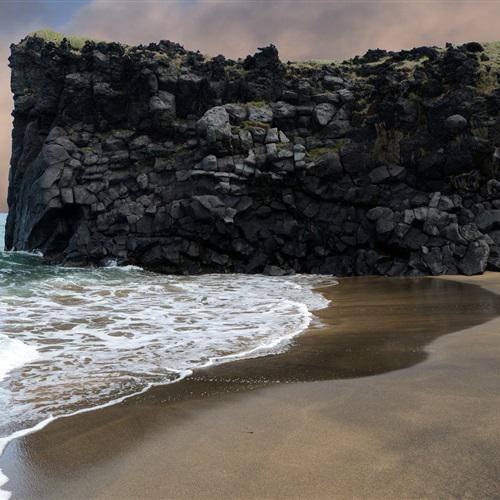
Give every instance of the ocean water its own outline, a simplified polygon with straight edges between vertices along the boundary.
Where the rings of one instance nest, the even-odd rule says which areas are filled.
[[[126,397],[143,391],[152,385],[173,382],[189,374],[195,368],[243,357],[259,356],[284,348],[291,339],[308,327],[313,319],[312,311],[327,306],[327,300],[311,288],[326,281],[324,277],[302,276],[281,277],[228,275],[175,276],[151,273],[136,267],[74,268],[45,265],[40,256],[17,252],[0,252],[0,409],[0,450],[11,439],[57,417],[119,401]],[[3,249],[5,215],[0,213],[0,242]]]

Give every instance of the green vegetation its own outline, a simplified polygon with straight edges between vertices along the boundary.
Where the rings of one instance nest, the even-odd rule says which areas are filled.
[[[255,128],[257,127],[267,129],[271,126],[267,123],[257,121],[247,120],[246,120],[241,123],[241,128],[245,130],[246,129]]]
[[[158,52],[153,52],[152,55],[152,59],[156,61],[164,63],[168,63],[172,61],[173,60],[166,55],[166,54]]]
[[[486,127],[478,127],[480,128],[471,127],[471,132],[472,132],[474,136],[480,137],[487,140],[489,139],[489,129]]]
[[[400,62],[396,63],[396,68],[401,69],[405,69],[410,71],[414,70],[417,66],[419,66],[430,59],[426,56],[423,56],[418,59],[400,61]]]
[[[224,69],[226,77],[231,78],[229,79],[238,78],[244,75],[246,71],[244,69],[242,65],[238,64],[233,64],[235,65],[226,66]]]
[[[256,107],[258,108],[263,107],[267,104],[266,103],[265,101],[248,101],[246,104],[250,106]]]
[[[318,65],[327,65],[338,64],[338,61],[330,59],[311,59],[307,61],[309,64]]]
[[[478,91],[485,94],[489,94],[500,86],[498,74],[500,74],[500,41],[495,42],[488,42],[482,44],[485,50],[485,54],[488,56],[488,60],[484,61],[479,57],[480,68],[480,79],[477,85]]]
[[[84,46],[86,41],[91,41],[98,42],[103,41],[94,39],[72,35],[65,35],[54,31],[50,29],[40,29],[29,34],[26,38],[40,38],[48,42],[52,42],[59,45],[60,45],[64,38],[70,43],[73,49],[80,50]]]
[[[364,64],[365,66],[376,67],[383,64],[392,59],[392,56],[388,55],[384,56],[383,56],[378,59],[377,60],[365,63]]]
[[[289,72],[296,70],[315,71],[320,70],[324,66],[334,66],[338,67],[340,64],[339,62],[334,60],[320,59],[309,59],[311,60],[295,61],[289,61],[286,67]]]
[[[183,65],[184,65],[185,61],[186,58],[180,54],[174,54],[176,55],[172,58],[173,57],[164,56],[165,60],[169,62],[175,66],[177,70],[180,70]]]
[[[495,42],[490,42],[482,44],[485,50],[486,55],[491,59],[483,64],[489,64],[496,69],[500,69],[500,41]]]
[[[345,143],[345,140],[339,140],[337,144],[335,146],[329,147],[321,147],[312,149],[307,152],[307,155],[313,160],[318,158],[328,153],[332,153],[333,152],[337,153],[341,150]]]
[[[308,59],[310,60],[298,61],[290,61],[289,64],[293,66],[300,67],[316,67],[326,65],[338,64],[338,62],[334,60],[322,59]]]

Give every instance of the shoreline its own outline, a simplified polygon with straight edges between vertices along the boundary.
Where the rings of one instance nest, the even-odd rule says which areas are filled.
[[[252,398],[249,392],[257,388],[273,391],[291,382],[322,381],[315,384],[337,384],[342,381],[375,380],[380,377],[365,377],[382,373],[393,377],[409,371],[400,369],[423,365],[419,362],[427,358],[425,346],[442,335],[476,327],[478,313],[484,322],[499,317],[498,299],[493,294],[472,292],[471,284],[481,284],[481,278],[444,277],[437,278],[343,278],[333,292],[336,302],[316,313],[328,326],[317,325],[295,339],[288,351],[275,355],[234,361],[195,371],[194,375],[174,384],[154,387],[141,396],[134,396],[123,403],[104,409],[90,410],[85,416],[78,415],[56,420],[43,430],[21,439],[17,445],[7,450],[1,463],[11,481],[5,487],[17,495],[44,497],[43,485],[35,485],[43,470],[62,466],[61,453],[67,460],[71,441],[81,442],[82,435],[96,436],[111,426],[113,435],[120,432],[120,425],[131,427],[141,435],[157,430],[158,421],[165,420],[174,427],[182,426],[178,416],[167,415],[172,411],[203,413],[215,410],[209,407],[231,403],[232,399],[241,397],[236,393],[246,392],[242,399]],[[25,460],[22,449],[29,451],[33,476],[28,479],[19,474],[20,470],[27,472],[25,465],[17,472],[10,467],[15,458]],[[406,341],[394,344],[397,339],[401,340],[401,332],[394,328],[408,313],[408,308],[412,309],[417,325],[406,325]],[[86,445],[85,469],[103,462],[103,451]],[[55,480],[57,492],[61,486],[75,488],[76,482],[57,477],[60,471],[54,477],[45,476],[45,488]],[[117,447],[104,453],[108,462],[123,452],[123,443],[116,443],[116,435],[111,439]],[[359,312],[362,294],[365,288],[370,289],[372,303]],[[453,294],[454,314],[450,317],[450,307],[439,312],[447,302],[446,296]],[[150,412],[154,414],[147,417],[143,430],[138,429],[134,420]],[[373,320],[378,315],[385,316],[386,322],[374,329],[381,335],[374,335]],[[73,459],[72,469],[81,467],[81,459]],[[289,387],[304,387],[312,384],[293,383]],[[419,295],[420,305],[415,307],[411,304]],[[89,486],[77,483],[90,495]],[[325,294],[332,294],[332,289],[326,289]],[[36,464],[42,454],[43,458],[40,464]],[[82,429],[75,434],[75,426]],[[106,467],[113,467],[112,463],[106,463]],[[392,330],[383,332],[384,327]]]
[[[64,418],[68,418],[85,413],[96,411],[112,406],[120,404],[127,400],[140,396],[156,387],[163,387],[182,382],[185,378],[195,376],[198,372],[218,367],[223,364],[237,362],[235,361],[264,357],[272,357],[283,353],[294,338],[301,335],[311,327],[311,323],[317,322],[318,318],[314,313],[315,309],[309,309],[307,313],[309,317],[308,324],[299,331],[294,331],[279,338],[242,352],[207,358],[206,362],[194,368],[179,370],[169,369],[170,373],[176,371],[179,377],[168,382],[156,382],[150,383],[138,391],[92,406],[80,408],[71,412],[55,416],[50,416],[28,428],[20,429],[6,436],[0,436],[0,459],[5,448],[12,441],[27,436],[44,428],[52,422]],[[318,285],[310,289],[321,294],[320,289],[334,287],[339,283],[332,277],[318,276]],[[2,487],[5,482],[0,482],[0,499],[2,491]],[[2,481],[2,472],[0,468],[0,481]],[[144,271],[148,269],[136,268]],[[20,251],[15,254],[23,253]],[[25,365],[24,361],[21,366]],[[328,307],[327,303],[324,307]]]
[[[313,313],[317,310],[309,310],[309,324],[302,331],[289,334],[278,339],[243,352],[217,357],[210,358],[205,364],[195,368],[177,371],[180,377],[169,382],[150,383],[140,390],[94,406],[84,407],[69,413],[54,416],[50,416],[30,427],[15,431],[7,436],[0,437],[0,460],[6,447],[12,442],[40,431],[57,420],[74,417],[86,413],[102,410],[122,403],[130,399],[139,397],[155,388],[162,388],[175,384],[179,384],[187,378],[196,377],[196,373],[215,368],[223,364],[232,363],[241,360],[254,359],[262,357],[271,357],[282,354],[293,340],[304,333],[311,327],[311,323],[317,322],[319,318]],[[320,289],[333,287],[338,284],[336,280],[332,278],[321,277],[322,284],[315,286],[310,290],[320,293]],[[2,488],[9,480],[0,468],[0,500],[10,498],[10,492]]]

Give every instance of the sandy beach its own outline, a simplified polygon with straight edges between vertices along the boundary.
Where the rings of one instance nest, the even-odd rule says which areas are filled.
[[[298,338],[286,352],[275,356],[239,361],[201,371],[180,383],[159,387],[113,407],[54,421],[41,431],[9,444],[0,465],[11,481],[5,486],[17,498],[451,498],[500,498],[500,273],[475,277],[407,278],[344,278],[338,286],[322,290],[333,304],[316,314],[322,321]]]

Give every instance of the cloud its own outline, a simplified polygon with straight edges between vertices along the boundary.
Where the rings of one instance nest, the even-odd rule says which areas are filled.
[[[460,43],[472,40],[486,41],[499,39],[500,2],[485,0],[458,1],[420,0],[368,0],[364,1],[350,0],[240,0],[121,1],[115,0],[94,0],[86,4],[73,5],[71,12],[62,12],[71,18],[61,30],[70,33],[133,44],[169,39],[181,43],[187,48],[213,55],[221,53],[229,57],[242,57],[255,52],[258,47],[273,43],[277,45],[283,60],[296,60],[312,58],[331,59],[344,59],[377,47],[394,50],[422,45],[442,45],[446,42]],[[45,25],[50,17],[56,15],[54,5],[41,2],[10,2],[3,0],[0,9],[0,184],[0,210],[5,186],[10,150],[10,104],[8,74],[6,63],[8,42],[18,39],[27,32]],[[59,11],[69,8],[70,2],[55,4]]]
[[[40,27],[47,19],[49,12],[46,5],[37,1],[26,1],[22,2],[3,0],[0,6],[0,212],[7,209],[7,198],[8,172],[10,160],[12,119],[10,114],[12,109],[12,99],[10,91],[10,70],[8,66],[9,47],[11,43],[16,42],[27,33]]]
[[[448,41],[457,43],[469,40],[492,40],[498,38],[499,3],[481,0],[466,2],[416,0],[412,1],[316,1],[312,0],[238,1],[121,2],[93,0],[76,14],[68,28],[78,33],[99,38],[120,40],[130,44],[165,39],[177,41],[192,49],[198,49],[213,55],[221,53],[231,57],[241,57],[255,51],[257,47],[273,42],[277,45],[284,59],[324,58],[343,59],[376,47],[391,49],[409,48],[425,44],[443,44]]]
[[[45,4],[38,1],[15,1],[3,0],[1,5],[0,30],[3,39],[7,37],[6,35],[17,35],[17,33],[26,27],[34,25],[44,20],[49,12]]]

